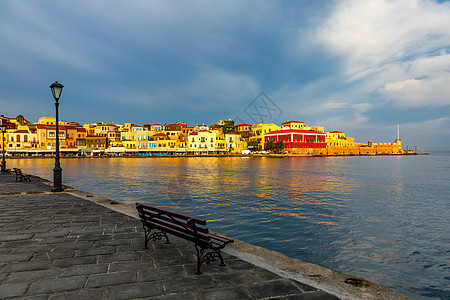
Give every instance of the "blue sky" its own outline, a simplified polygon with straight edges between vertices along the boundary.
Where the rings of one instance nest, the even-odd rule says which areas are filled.
[[[85,123],[101,122],[146,124],[185,121],[188,125],[217,123],[222,118],[252,123],[256,121],[279,123],[288,120],[300,120],[307,124],[324,126],[326,131],[339,130],[361,142],[393,142],[397,137],[397,123],[405,147],[417,147],[421,150],[448,150],[450,146],[450,2],[425,0],[268,1],[41,1],[0,0],[0,113],[12,117],[22,114],[33,123],[41,116],[54,116],[54,107],[49,85],[56,80],[65,85],[60,104],[60,115],[63,120]]]

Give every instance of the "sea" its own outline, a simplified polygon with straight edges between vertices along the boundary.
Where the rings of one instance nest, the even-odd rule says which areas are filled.
[[[314,264],[379,283],[418,299],[450,299],[450,152],[433,152],[427,155],[380,156],[292,157],[275,158],[267,157],[169,157],[147,158],[72,158],[60,159],[63,170],[63,183],[72,187],[133,205],[137,202],[146,203],[206,219],[211,230]],[[52,180],[53,158],[33,159],[7,159],[7,166],[21,168],[24,172]]]

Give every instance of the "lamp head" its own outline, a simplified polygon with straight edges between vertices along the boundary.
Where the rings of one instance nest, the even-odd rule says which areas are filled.
[[[62,92],[62,90],[64,86],[56,81],[50,86],[52,93],[52,94],[56,102],[58,102]]]

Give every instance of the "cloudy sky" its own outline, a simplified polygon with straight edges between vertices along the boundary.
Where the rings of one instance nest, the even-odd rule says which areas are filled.
[[[33,123],[41,116],[54,116],[54,107],[49,85],[56,80],[65,85],[60,103],[60,115],[63,120],[83,123],[102,122],[146,124],[185,121],[188,125],[217,123],[222,118],[251,123],[262,121],[280,124],[287,120],[300,120],[307,124],[324,126],[326,131],[339,130],[361,142],[393,142],[397,137],[397,123],[404,146],[417,147],[421,150],[448,150],[450,146],[450,2],[431,0],[267,1],[122,1],[100,0],[78,1],[42,1],[0,0],[0,113],[13,118],[20,113]]]

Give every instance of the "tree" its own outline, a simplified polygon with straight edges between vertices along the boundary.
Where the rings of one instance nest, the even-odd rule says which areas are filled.
[[[264,150],[273,150],[274,148],[274,144],[272,140],[269,140],[265,143]]]
[[[22,116],[21,114],[16,117],[17,122],[21,125],[24,125],[25,124],[25,120],[23,114]]]
[[[274,143],[274,147],[277,152],[282,152],[282,151],[284,147],[284,145],[282,141],[278,141]]]
[[[261,150],[261,145],[256,141],[250,141],[252,142],[248,142],[248,149],[252,151],[257,151]]]

